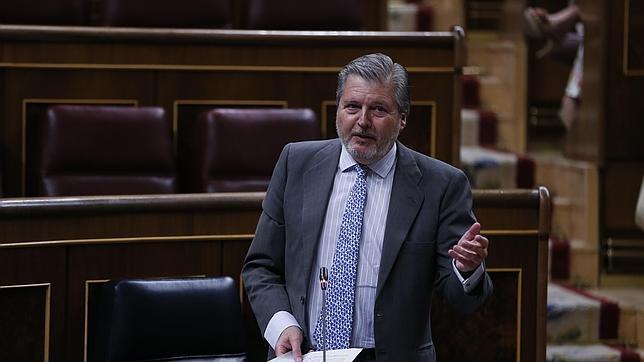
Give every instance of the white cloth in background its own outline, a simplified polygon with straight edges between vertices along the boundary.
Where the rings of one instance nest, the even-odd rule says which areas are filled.
[[[566,96],[578,100],[580,100],[582,96],[583,68],[584,48],[583,41],[578,47],[577,52],[572,69],[571,70],[565,91]],[[583,38],[584,34],[584,28],[582,23],[578,23],[576,26],[576,30],[579,35]]]
[[[479,127],[480,122],[479,111],[474,109],[461,109],[461,117],[462,121],[461,126],[461,146],[477,146],[479,143]]]
[[[604,345],[548,345],[546,349],[546,362],[619,362],[621,359],[620,351],[617,350]]]
[[[460,152],[461,162],[462,168],[468,177],[472,188],[493,189],[509,189],[516,188],[518,158],[516,154],[498,151],[492,149],[475,146],[462,146]]]
[[[549,343],[584,342],[595,342],[599,340],[600,302],[553,283],[549,283],[547,297],[547,339]]]
[[[636,205],[635,220],[636,224],[643,230],[644,230],[644,176],[643,176],[641,184],[640,189],[638,200]]]

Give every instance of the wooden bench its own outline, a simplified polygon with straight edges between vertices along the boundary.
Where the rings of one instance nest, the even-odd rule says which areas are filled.
[[[261,107],[312,108],[321,122],[322,138],[335,138],[335,95],[337,75],[342,66],[358,56],[375,52],[386,53],[409,70],[412,89],[412,106],[407,128],[401,135],[401,140],[410,147],[458,166],[460,129],[460,77],[462,65],[462,32],[322,32],[174,29],[149,29],[84,27],[0,25],[0,84],[4,90],[0,111],[0,140],[6,149],[3,168],[5,197],[25,196],[25,170],[31,162],[29,146],[34,133],[31,126],[49,105],[64,103],[163,107],[172,118],[180,170],[186,162],[185,145],[190,143],[191,127],[199,112],[216,107]]]
[[[0,242],[0,321],[3,331],[0,341],[0,360],[43,361],[84,361],[93,292],[105,281],[118,278],[145,277],[207,276],[230,275],[238,281],[244,256],[251,241],[261,208],[262,193],[218,194],[17,199],[0,199],[0,228],[3,232]],[[549,228],[549,197],[546,189],[510,191],[474,191],[475,211],[491,244],[487,267],[495,284],[495,292],[489,303],[467,324],[436,302],[434,306],[434,335],[441,360],[482,360],[499,361],[542,361],[545,357],[545,321],[547,266],[547,235]],[[245,309],[252,360],[263,358],[266,350],[247,303]]]

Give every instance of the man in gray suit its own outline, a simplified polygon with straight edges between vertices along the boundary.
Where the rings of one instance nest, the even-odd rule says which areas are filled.
[[[382,361],[435,361],[430,327],[430,306],[433,290],[456,309],[469,313],[481,305],[492,292],[492,284],[484,269],[488,240],[479,234],[480,228],[472,213],[471,189],[463,172],[442,162],[409,149],[396,140],[405,126],[410,107],[407,71],[384,54],[369,54],[356,59],[343,68],[338,77],[336,126],[339,139],[294,143],[285,147],[277,163],[263,205],[263,210],[242,271],[242,277],[261,330],[277,356],[292,351],[295,360],[301,360],[302,351],[321,350],[325,340],[327,348],[361,347],[367,349],[367,359]],[[325,311],[321,309],[322,297],[318,275],[321,267],[330,269]]]

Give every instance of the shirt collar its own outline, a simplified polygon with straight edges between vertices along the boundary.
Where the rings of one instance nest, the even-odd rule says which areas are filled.
[[[385,178],[393,168],[396,158],[397,145],[395,141],[392,147],[386,155],[381,159],[368,166],[368,168],[380,177]],[[343,145],[338,166],[343,173],[357,164],[357,163],[349,153]]]

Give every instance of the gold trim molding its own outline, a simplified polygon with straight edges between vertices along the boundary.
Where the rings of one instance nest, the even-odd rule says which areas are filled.
[[[73,63],[19,62],[0,62],[0,68],[14,68],[21,69],[25,68],[44,69],[87,69],[110,70],[163,70],[196,71],[210,71],[231,72],[235,71],[248,72],[272,72],[295,73],[338,73],[342,67],[302,66],[253,66],[231,65],[186,64],[121,64],[117,63],[113,64],[105,63]],[[410,73],[456,73],[456,68],[452,67],[409,67],[405,69]]]
[[[227,240],[232,241],[245,240],[249,240],[253,238],[253,234],[232,234],[230,235],[193,235],[187,236],[183,235],[171,236],[132,237],[118,238],[101,238],[79,239],[55,240],[19,242],[7,243],[0,243],[0,250],[6,248],[15,248],[63,246],[93,245],[114,244],[136,243],[169,242],[194,241],[222,241]]]
[[[492,230],[481,230],[480,234],[487,236],[532,236],[539,235],[539,231],[536,229],[527,229],[507,230],[496,229]]]
[[[98,238],[76,239],[49,240],[0,243],[0,249],[57,246],[98,245],[105,244],[143,243],[162,242],[201,241],[227,241],[252,240],[255,234],[233,234],[227,235],[217,234],[207,235],[187,235],[165,236],[132,237],[114,238]],[[493,229],[491,230],[482,230],[480,233],[486,236],[527,236],[540,235],[537,229],[513,230]]]

